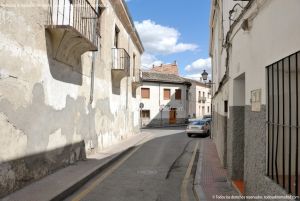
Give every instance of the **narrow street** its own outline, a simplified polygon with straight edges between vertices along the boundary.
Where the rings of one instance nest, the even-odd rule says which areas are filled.
[[[148,129],[147,132],[151,132],[155,137],[154,139],[145,143],[134,149],[99,175],[89,182],[66,200],[70,201],[79,200],[94,201],[98,200],[113,201],[166,201],[168,200],[177,201],[181,200],[186,201],[196,201],[192,187],[198,155],[198,145],[200,140],[205,140],[205,138],[188,138],[183,129],[172,130],[162,129]],[[189,169],[191,174],[186,174]]]

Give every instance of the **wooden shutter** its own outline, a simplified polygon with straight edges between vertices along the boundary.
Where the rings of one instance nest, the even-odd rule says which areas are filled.
[[[177,100],[181,100],[181,89],[176,89],[175,92],[175,99]]]
[[[164,89],[164,100],[169,100],[170,98],[170,89]]]
[[[148,88],[142,88],[141,90],[141,94],[142,98],[150,99],[148,98],[150,98],[150,89]]]

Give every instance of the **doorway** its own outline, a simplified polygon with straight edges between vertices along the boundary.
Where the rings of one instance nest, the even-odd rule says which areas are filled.
[[[176,108],[171,108],[169,112],[169,124],[176,124]]]
[[[227,140],[229,148],[228,149],[229,153],[228,154],[228,164],[229,174],[233,182],[242,194],[244,190],[244,150],[245,144],[244,146],[245,128],[245,73],[239,76],[233,80],[233,102],[231,106],[229,104],[230,116],[228,120],[229,126],[229,131],[227,134]]]

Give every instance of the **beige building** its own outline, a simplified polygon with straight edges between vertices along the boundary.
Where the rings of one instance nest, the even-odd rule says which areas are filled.
[[[0,142],[1,146],[0,155],[0,197],[9,193],[60,168],[85,158],[87,154],[102,149],[127,138],[137,133],[140,125],[139,114],[140,93],[137,89],[140,81],[139,77],[140,57],[144,50],[124,0],[86,0],[80,1],[46,0],[34,1],[0,0]]]
[[[227,168],[229,177],[233,181],[241,181],[244,185],[244,194],[251,195],[285,196],[289,194],[299,196],[300,188],[299,175],[300,171],[299,160],[299,126],[300,102],[298,97],[299,93],[300,29],[299,23],[300,15],[299,9],[300,1],[296,0],[283,1],[279,0],[261,0],[245,1],[223,0],[211,0],[210,33],[211,37],[210,44],[210,55],[212,59],[212,69],[213,85],[212,89],[213,103],[213,133],[219,155],[223,164]],[[262,200],[275,200],[274,196]],[[287,200],[283,196],[278,200]]]
[[[191,86],[189,90],[189,117],[192,118],[203,118],[204,115],[211,115],[211,95],[210,84],[206,84],[202,82],[191,79],[190,79],[184,78],[191,83]]]

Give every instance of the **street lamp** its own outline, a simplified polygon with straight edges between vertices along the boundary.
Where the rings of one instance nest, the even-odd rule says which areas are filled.
[[[208,74],[205,69],[202,74],[201,74],[204,81],[206,81],[208,77]]]
[[[203,69],[203,73],[201,74],[202,78],[204,81],[205,86],[208,84],[210,88],[211,88],[211,87],[213,83],[209,80],[209,83],[206,83],[206,82],[208,78],[208,74],[205,69],[204,71]],[[212,101],[210,106],[211,110],[210,108],[211,117],[212,117],[212,113],[213,115],[212,110]],[[210,136],[211,140],[213,138],[213,134],[211,132]]]

